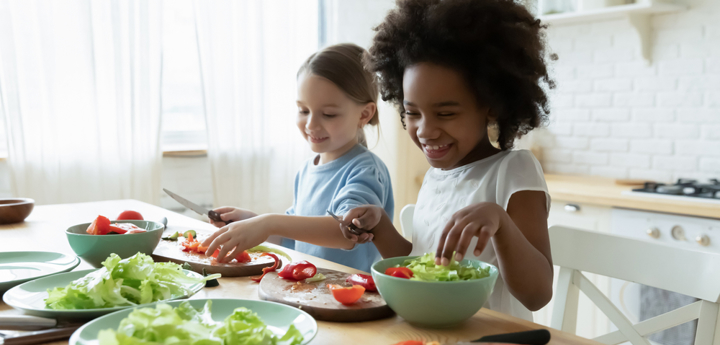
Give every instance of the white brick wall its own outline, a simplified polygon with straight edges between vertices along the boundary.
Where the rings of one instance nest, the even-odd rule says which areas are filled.
[[[531,139],[544,150],[542,162],[547,173],[588,174],[619,178],[638,178],[669,182],[680,177],[699,178],[720,178],[720,0],[680,0],[689,5],[689,10],[670,14],[655,15],[651,18],[652,64],[646,65],[640,55],[639,39],[625,19],[570,25],[553,25],[548,30],[548,45],[560,58],[552,66],[553,75],[559,87],[551,93],[552,110],[550,126]]]

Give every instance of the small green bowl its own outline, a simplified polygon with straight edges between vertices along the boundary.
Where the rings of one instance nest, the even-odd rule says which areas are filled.
[[[130,257],[139,252],[150,256],[159,243],[164,229],[163,224],[157,222],[140,220],[123,220],[111,222],[132,223],[147,232],[132,234],[122,234],[91,235],[86,233],[87,228],[92,223],[86,223],[73,226],[66,230],[66,236],[71,247],[76,254],[91,265],[97,268],[102,267],[102,262],[112,253],[119,255],[122,259]]]
[[[384,259],[372,265],[372,275],[379,292],[391,309],[410,323],[419,327],[442,328],[455,326],[470,318],[481,309],[491,294],[498,276],[498,269],[493,265],[476,260],[462,260],[462,264],[469,263],[476,267],[490,267],[490,275],[484,278],[472,280],[452,282],[432,282],[416,281],[394,277],[384,274],[386,269],[401,264],[406,260],[415,258],[418,256],[407,256]]]

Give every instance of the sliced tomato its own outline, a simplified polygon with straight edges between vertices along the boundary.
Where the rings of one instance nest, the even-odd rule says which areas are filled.
[[[354,303],[361,298],[366,288],[358,285],[354,285],[350,287],[344,287],[340,285],[334,284],[327,284],[327,286],[330,290],[336,300],[344,305],[350,305]]]
[[[405,267],[391,267],[387,269],[386,268],[385,274],[388,275],[395,277],[407,279],[413,277],[413,273],[409,268]]]
[[[368,291],[377,291],[376,285],[372,276],[363,274],[353,274],[346,278],[346,282],[347,282],[353,285],[359,285],[363,287]]]
[[[250,278],[254,281],[259,283],[264,277],[268,272],[272,272],[276,270],[280,262],[279,258],[274,254],[270,253],[264,253],[260,256],[269,256],[273,258],[274,262],[273,266],[269,267],[264,267],[262,270],[263,274],[260,276]],[[246,251],[243,252],[246,253]]]
[[[240,263],[247,263],[252,261],[252,259],[247,251],[242,251],[241,253],[237,255],[235,259]]]
[[[146,230],[140,228],[133,224],[129,223],[116,223],[110,225],[110,232],[112,232],[120,234],[130,234],[137,233],[146,232]]]
[[[316,266],[309,262],[304,260],[300,261],[291,263],[284,267],[282,271],[277,274],[282,278],[298,281],[313,277],[317,272]]]
[[[395,345],[425,345],[425,343],[421,341],[413,340],[406,340],[408,341],[404,341],[394,344]]]
[[[97,235],[103,235],[109,233],[110,229],[110,220],[106,217],[99,215],[91,224],[86,231],[88,234]]]

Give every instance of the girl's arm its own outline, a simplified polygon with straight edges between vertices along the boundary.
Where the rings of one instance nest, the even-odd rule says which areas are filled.
[[[269,236],[276,235],[325,247],[347,249],[352,249],[356,243],[345,238],[339,230],[340,224],[331,217],[310,217],[276,214],[264,214],[246,220],[235,222],[221,228],[202,243],[202,245],[208,247],[206,252],[212,253],[222,245],[217,260],[221,262],[226,262],[231,260],[243,251],[258,245],[267,240]]]
[[[512,195],[509,202],[507,212],[500,206],[494,203],[482,203],[471,205],[457,212],[443,231],[437,252],[439,262],[446,265],[453,252],[457,251],[456,259],[462,259],[473,237],[478,237],[477,247],[472,249],[477,257],[491,238],[498,258],[499,268],[509,290],[524,306],[533,311],[541,308],[549,302],[552,296],[553,270],[547,226],[546,196],[544,192],[534,191],[521,191]]]

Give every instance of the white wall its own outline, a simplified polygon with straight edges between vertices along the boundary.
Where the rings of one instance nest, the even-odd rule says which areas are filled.
[[[680,0],[691,7],[688,11],[652,16],[652,64],[646,67],[639,53],[639,41],[626,20],[608,21],[552,27],[548,31],[548,45],[560,58],[554,65],[554,75],[559,88],[552,95],[551,123],[547,130],[536,133],[532,140],[543,147],[543,166],[547,172],[569,174],[587,174],[621,178],[632,178],[671,181],[680,177],[701,178],[720,178],[720,0]]]

